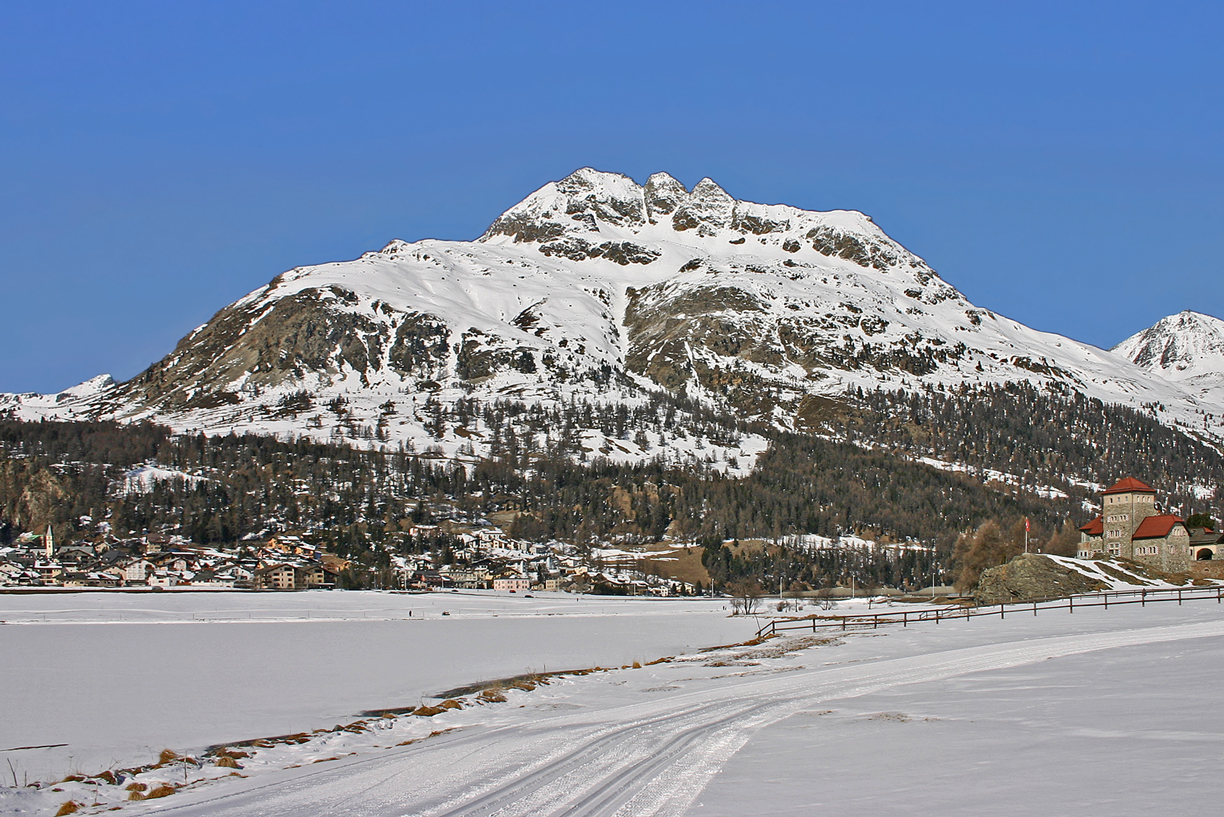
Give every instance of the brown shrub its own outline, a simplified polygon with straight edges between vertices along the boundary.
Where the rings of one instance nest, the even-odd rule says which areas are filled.
[[[80,809],[81,805],[72,800],[69,800],[62,804],[56,813],[56,817],[60,817],[76,813]]]

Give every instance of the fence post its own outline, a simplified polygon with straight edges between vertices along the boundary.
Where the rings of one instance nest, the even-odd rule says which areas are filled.
[[[1178,601],[1180,607],[1182,603],[1182,591],[1179,587],[1178,591]]]
[[[1108,592],[1107,592],[1103,594],[1104,602],[1104,608],[1108,610],[1108,600],[1109,596]]]
[[[1074,595],[1068,597],[1069,605],[1069,614],[1073,614]]]
[[[1003,604],[1001,602],[1000,607],[1000,616],[1002,620],[1005,616],[1005,609]]]
[[[1146,588],[1141,590],[1141,607],[1146,607]]]
[[[846,628],[846,617],[842,616],[841,619],[842,630],[844,631]]]
[[[1038,602],[1034,601],[1033,606],[1033,612],[1035,617],[1037,614],[1038,606],[1037,608],[1037,603]]]
[[[907,627],[908,625],[908,613],[907,611],[903,611],[903,627]]]

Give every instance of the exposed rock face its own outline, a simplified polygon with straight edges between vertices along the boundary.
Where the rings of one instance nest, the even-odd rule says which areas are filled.
[[[975,601],[980,604],[999,604],[1020,601],[1062,597],[1083,593],[1089,593],[1108,589],[1107,585],[1068,568],[1043,555],[1030,553],[1018,555],[1008,564],[988,569],[982,573],[978,585],[973,594]]]

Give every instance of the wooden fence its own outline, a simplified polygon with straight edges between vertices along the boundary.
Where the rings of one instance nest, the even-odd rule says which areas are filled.
[[[1126,590],[1077,595],[1066,597],[1033,600],[986,606],[943,607],[895,612],[839,616],[831,615],[817,615],[796,619],[773,619],[757,631],[758,638],[793,630],[817,632],[822,629],[876,628],[881,625],[900,624],[904,627],[911,623],[944,621],[984,616],[1004,618],[1010,613],[1014,615],[1031,611],[1034,616],[1041,610],[1067,609],[1071,613],[1080,608],[1113,606],[1177,601],[1179,605],[1186,601],[1211,599],[1220,603],[1224,602],[1224,586],[1219,585],[1208,587]]]

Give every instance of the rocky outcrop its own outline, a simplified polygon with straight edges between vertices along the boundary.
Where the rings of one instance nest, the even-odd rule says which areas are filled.
[[[972,595],[977,604],[997,604],[1021,601],[1063,597],[1083,593],[1097,592],[1109,588],[1105,583],[1073,570],[1043,555],[1030,553],[1017,555],[1010,563],[984,571]]]

